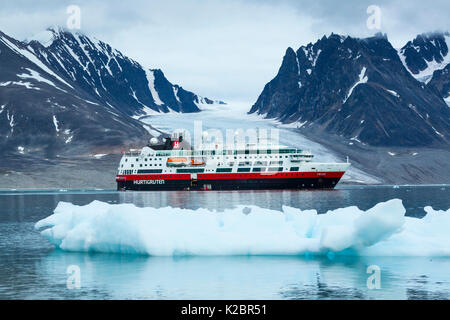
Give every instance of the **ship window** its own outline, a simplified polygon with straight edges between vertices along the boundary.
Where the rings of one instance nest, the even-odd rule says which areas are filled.
[[[153,169],[155,170],[148,169],[144,169],[142,170],[138,170],[138,173],[141,174],[149,174],[158,173],[162,173],[162,170],[160,169]]]
[[[257,166],[266,166],[267,164],[267,162],[265,161],[256,161],[254,165]]]
[[[283,163],[283,161],[272,161],[271,160],[270,165],[282,165]]]
[[[253,168],[253,171],[251,172],[260,172],[264,171],[264,168]]]
[[[142,164],[140,164],[140,167],[142,167]]]
[[[291,167],[290,170],[291,172],[295,172],[299,171],[299,167]]]
[[[238,168],[238,172],[250,172],[251,168]]]
[[[228,173],[232,172],[232,168],[219,168],[215,171],[218,173]]]
[[[128,159],[125,159],[125,161],[126,163]]]
[[[136,162],[140,161],[138,160],[140,159],[136,158]]]
[[[283,171],[283,168],[282,167],[278,168],[272,168],[274,167],[270,168],[269,167],[269,172],[274,172]]]
[[[134,167],[134,164],[131,164],[131,167]]]
[[[204,172],[204,169],[177,169],[177,173],[200,173]]]
[[[143,159],[146,161],[147,161],[147,158]]]

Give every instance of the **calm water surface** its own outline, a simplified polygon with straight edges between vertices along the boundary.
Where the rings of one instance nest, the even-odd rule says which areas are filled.
[[[252,205],[279,210],[284,205],[302,209],[316,209],[320,214],[338,208],[356,205],[365,211],[380,202],[396,198],[402,199],[408,216],[419,218],[424,216],[424,206],[431,206],[435,209],[446,210],[450,208],[450,186],[393,187],[389,186],[371,187],[346,187],[331,191],[300,191],[178,192],[134,192],[120,193],[100,190],[56,191],[0,191],[0,299],[387,299],[450,299],[450,259],[414,257],[407,258],[379,257],[320,258],[294,257],[185,257],[167,258],[125,255],[72,253],[55,250],[34,228],[34,223],[51,214],[60,200],[82,205],[98,200],[110,203],[132,203],[141,207],[179,207],[192,209],[203,208],[214,209],[219,211],[239,205]],[[381,290],[368,290],[366,283],[368,276],[367,267],[371,265],[378,265],[381,269]],[[67,266],[78,265],[81,271],[81,289],[67,289]]]

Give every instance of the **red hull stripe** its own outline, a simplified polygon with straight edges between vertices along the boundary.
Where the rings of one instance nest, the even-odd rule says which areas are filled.
[[[247,179],[289,179],[312,178],[341,178],[345,172],[281,172],[277,173],[201,173],[197,174],[197,180],[218,180]],[[152,175],[141,174],[137,175],[116,175],[116,181],[150,180],[191,180],[191,174],[160,174]]]

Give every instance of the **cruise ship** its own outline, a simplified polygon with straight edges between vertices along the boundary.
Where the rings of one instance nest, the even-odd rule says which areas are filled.
[[[225,147],[215,144],[202,144],[200,149],[195,150],[184,140],[182,135],[176,135],[166,138],[164,143],[159,144],[154,137],[149,144],[141,150],[133,149],[124,153],[121,159],[116,177],[117,187],[119,191],[199,190],[265,190],[288,189],[334,189],[350,165],[349,161],[342,163],[321,163],[313,161],[313,155],[309,152],[293,148],[273,146],[266,144],[262,146],[258,143],[238,146]]]

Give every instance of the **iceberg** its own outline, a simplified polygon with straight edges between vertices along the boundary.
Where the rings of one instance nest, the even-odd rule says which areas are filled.
[[[394,199],[378,204],[365,212],[355,207],[340,208],[320,215],[314,210],[303,210],[284,206],[281,211],[267,209],[254,206],[241,206],[220,212],[203,209],[192,210],[172,207],[160,208],[145,207],[139,208],[132,204],[112,204],[96,201],[84,206],[79,206],[65,202],[60,202],[52,215],[36,223],[35,227],[48,241],[61,250],[77,252],[93,252],[148,255],[153,256],[270,256],[321,255],[392,256],[450,256],[450,211],[436,211],[429,207],[425,208],[427,215],[421,219],[406,217],[402,200]]]

